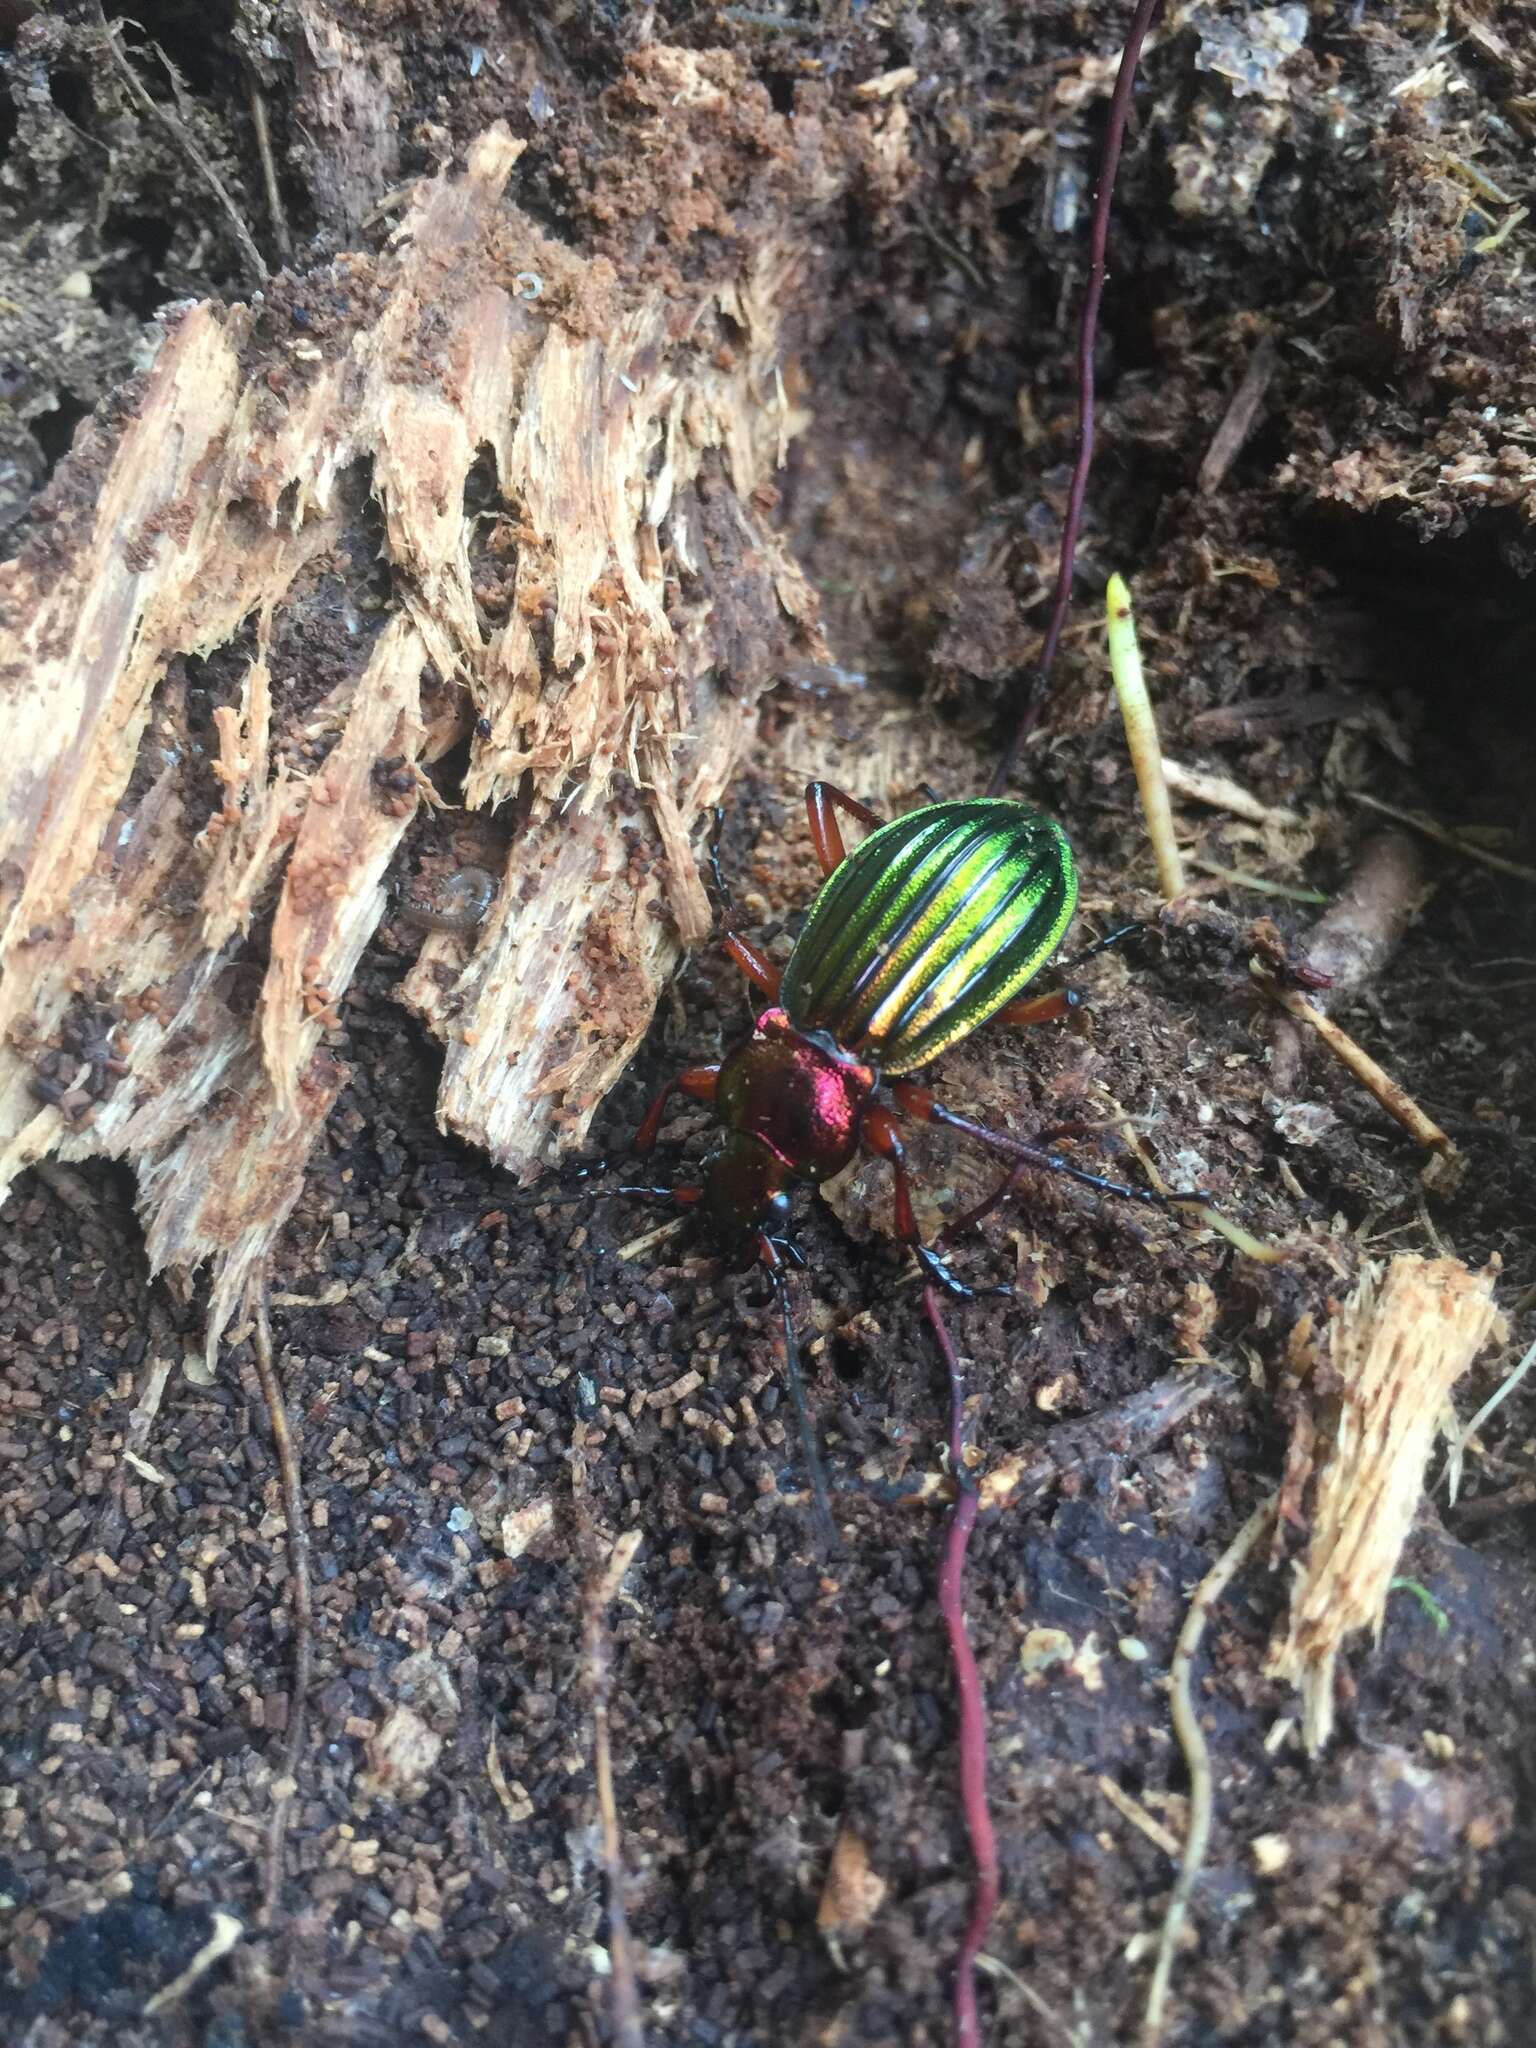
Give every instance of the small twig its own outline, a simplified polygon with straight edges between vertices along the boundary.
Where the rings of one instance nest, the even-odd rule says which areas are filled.
[[[938,1605],[947,1630],[956,1689],[961,1806],[975,1871],[969,1921],[956,1960],[952,2002],[955,2048],[978,2048],[980,2033],[975,1981],[976,1964],[1000,1898],[996,1839],[987,1799],[987,1737],[984,1694],[965,1622],[963,1583],[967,1549],[980,1504],[966,1465],[966,1395],[962,1370],[934,1286],[924,1288],[923,1307],[946,1367],[950,1392],[949,1451],[957,1492],[947,1525],[937,1587]]]
[[[1469,860],[1528,883],[1536,884],[1536,869],[1491,852],[1432,820],[1386,803],[1361,791],[1348,791],[1350,800],[1378,814],[1411,828],[1424,836]]]
[[[278,1906],[282,1881],[282,1856],[288,1816],[304,1754],[307,1702],[313,1666],[313,1615],[308,1536],[298,1458],[273,1357],[264,1274],[255,1282],[252,1340],[256,1372],[267,1411],[278,1464],[286,1527],[290,1595],[294,1632],[292,1692],[283,1784],[278,1785],[267,1847],[260,1924],[270,1926]]]
[[[263,258],[233,199],[184,121],[153,98],[135,72],[117,38],[116,28],[107,21],[103,0],[96,0],[96,16],[108,55],[122,77],[133,101],[152,119],[161,125],[207,185],[224,213],[247,268],[251,283],[258,288],[266,282],[268,273]]]
[[[1327,977],[1329,990],[1316,1006],[1337,1011],[1352,1001],[1381,974],[1426,897],[1423,847],[1405,831],[1389,830],[1373,833],[1343,887],[1297,948],[1301,964]],[[1281,1099],[1296,1092],[1306,1034],[1294,1019],[1278,1019],[1271,1053],[1270,1086]]]
[[[142,2017],[151,2019],[172,2008],[237,1945],[246,1932],[244,1923],[238,1916],[220,1907],[211,1910],[211,1931],[208,1939],[176,1977],[148,2000],[143,2008]]]
[[[607,1898],[614,2040],[618,2048],[643,2048],[644,2039],[633,1952],[627,1918],[622,1834],[614,1791],[610,1730],[612,1643],[605,1612],[617,1594],[642,1540],[640,1530],[629,1530],[617,1537],[602,1573],[588,1584],[585,1601],[585,1652],[594,1728],[594,1758],[602,1838],[602,1856]]]
[[[1192,1697],[1193,1664],[1212,1608],[1265,1535],[1276,1511],[1278,1497],[1275,1493],[1255,1509],[1226,1550],[1197,1587],[1179,1634],[1169,1672],[1171,1717],[1190,1780],[1188,1823],[1179,1873],[1165,1913],[1144,2017],[1142,2048],[1158,2048],[1177,1943],[1209,1844],[1215,1796],[1208,1747]]]
[[[1064,518],[1053,603],[1042,648],[1021,714],[988,785],[988,794],[996,796],[1005,791],[1012,767],[1038,716],[1070,604],[1078,537],[1094,450],[1095,422],[1094,354],[1100,306],[1107,273],[1107,242],[1114,190],[1139,57],[1158,0],[1137,0],[1110,100],[1090,226],[1089,267],[1080,325],[1077,362],[1078,426],[1076,457]]]
[[[1307,1024],[1327,1047],[1381,1105],[1416,1141],[1444,1163],[1433,1175],[1426,1167],[1426,1184],[1444,1189],[1460,1172],[1461,1156],[1453,1141],[1350,1035],[1296,991],[1282,988],[1256,959],[1249,964],[1253,980],[1267,998],[1297,1021]]]
[[[1108,1776],[1101,1774],[1096,1782],[1100,1792],[1119,1813],[1160,1850],[1176,1861],[1180,1855],[1180,1846],[1173,1834],[1150,1814],[1145,1807]]]
[[[176,1341],[167,1315],[157,1300],[152,1299],[149,1308],[151,1354],[146,1365],[144,1380],[127,1419],[121,1456],[96,1526],[95,1546],[114,1556],[124,1533],[124,1499],[129,1461],[144,1455],[176,1354]]]
[[[1190,865],[1202,874],[1212,877],[1232,887],[1305,903],[1326,904],[1330,899],[1321,891],[1283,883],[1242,870],[1227,868],[1204,859],[1191,859]]]
[[[1177,845],[1154,712],[1147,692],[1129,589],[1120,574],[1111,575],[1106,590],[1106,614],[1110,665],[1164,901],[1171,901],[1183,892],[1185,881],[1181,856]]]
[[[1282,807],[1267,804],[1226,776],[1186,766],[1163,756],[1162,771],[1168,787],[1175,793],[1212,808],[1219,809],[1259,825],[1299,826],[1302,822],[1297,814]]]
[[[615,1256],[622,1261],[631,1261],[682,1231],[688,1219],[678,1216],[645,1232],[618,1248]]]
[[[247,73],[247,93],[274,239],[280,260],[286,264],[291,255],[291,243],[272,149],[266,99],[256,78]]]
[[[1198,474],[1198,489],[1206,496],[1218,490],[1252,430],[1278,362],[1277,346],[1271,333],[1261,336],[1205,455]]]

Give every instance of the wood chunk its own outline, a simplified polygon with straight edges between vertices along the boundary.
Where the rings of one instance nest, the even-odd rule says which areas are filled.
[[[0,765],[0,1191],[30,1162],[108,1154],[133,1164],[155,1266],[213,1264],[209,1355],[297,1197],[307,1156],[346,1074],[323,1043],[389,900],[385,884],[427,787],[418,770],[469,739],[465,805],[518,816],[494,910],[472,937],[429,935],[400,995],[447,1044],[440,1120],[525,1176],[581,1135],[642,1036],[679,951],[711,925],[691,841],[747,741],[754,701],[790,652],[818,655],[814,595],[767,522],[771,474],[801,423],[780,375],[781,324],[792,310],[802,262],[797,246],[764,241],[687,306],[549,241],[505,197],[522,145],[499,123],[473,144],[464,173],[421,181],[385,253],[344,255],[306,281],[303,314],[199,304],[181,316],[112,424],[93,422],[61,466],[31,549],[0,571],[0,691],[9,737]],[[355,620],[356,667],[318,689],[302,651],[316,585],[379,551],[371,504],[382,514],[389,616]],[[211,730],[187,718],[185,659],[210,660]],[[508,602],[487,613],[475,579],[489,522]],[[349,217],[382,160],[332,193],[332,211]]]
[[[1313,1755],[1327,1742],[1333,1726],[1335,1665],[1346,1638],[1361,1628],[1380,1630],[1392,1578],[1422,1496],[1424,1472],[1447,1396],[1494,1332],[1496,1264],[1476,1274],[1454,1258],[1393,1257],[1383,1278],[1370,1268],[1331,1323],[1331,1363],[1344,1384],[1329,1428],[1320,1433],[1320,1473],[1310,1541],[1293,1586],[1288,1629],[1270,1650],[1266,1673],[1296,1683],[1302,1694],[1304,1740]]]

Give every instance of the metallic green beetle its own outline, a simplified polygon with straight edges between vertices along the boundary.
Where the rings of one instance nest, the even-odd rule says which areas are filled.
[[[714,1106],[725,1129],[698,1185],[658,1191],[699,1207],[720,1247],[742,1265],[758,1259],[778,1280],[782,1276],[792,1181],[823,1182],[842,1170],[862,1146],[893,1163],[896,1227],[930,1278],[961,1297],[971,1293],[919,1238],[899,1118],[944,1124],[1018,1163],[1064,1172],[1091,1186],[1146,1203],[1159,1197],[1083,1171],[1058,1153],[985,1128],[942,1107],[928,1090],[902,1078],[993,1016],[1018,1024],[1064,1017],[1077,1001],[1067,989],[1025,1000],[1019,993],[1058,949],[1074,911],[1077,889],[1075,862],[1061,827],[1023,803],[999,798],[932,803],[889,823],[829,784],[816,781],[806,791],[813,845],[826,877],[783,972],[732,930],[724,948],[770,1002],[722,1064],[689,1068],[660,1090],[636,1134],[635,1151],[649,1153],[674,1089]],[[838,810],[872,829],[851,855],[845,853]]]

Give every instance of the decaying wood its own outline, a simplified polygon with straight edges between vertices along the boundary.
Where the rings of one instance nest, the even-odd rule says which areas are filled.
[[[0,675],[8,740],[0,774],[0,1190],[30,1161],[106,1154],[134,1164],[154,1266],[214,1265],[209,1352],[297,1198],[305,1162],[345,1075],[327,1044],[360,957],[388,908],[385,880],[429,788],[420,769],[468,740],[465,805],[518,818],[497,906],[474,939],[430,936],[401,993],[448,1045],[440,1118],[519,1173],[576,1139],[644,1033],[665,974],[711,918],[689,842],[701,813],[720,798],[778,648],[818,652],[812,594],[766,522],[767,481],[797,425],[776,362],[799,259],[790,247],[759,246],[740,277],[685,304],[618,289],[611,270],[548,243],[504,196],[521,146],[500,126],[479,138],[464,173],[424,183],[385,255],[343,257],[304,287],[309,310],[291,331],[246,309],[195,305],[170,330],[117,428],[94,425],[62,470],[44,542],[0,572]],[[353,619],[355,669],[319,692],[285,627],[365,533],[369,498],[378,504],[392,585],[384,621]],[[206,745],[178,713],[173,662],[240,647],[245,668]],[[470,554],[491,520],[513,592],[502,621],[477,606]],[[466,480],[494,461],[494,493],[466,509]]]
[[[1376,834],[1366,844],[1348,883],[1303,940],[1299,954],[1306,967],[1329,977],[1330,985],[1320,996],[1316,1008],[1332,1012],[1346,1006],[1381,973],[1430,893],[1421,850],[1405,833],[1393,831]],[[1269,1082],[1277,1097],[1291,1096],[1297,1087],[1308,1033],[1296,1020],[1282,1019],[1276,1027]]]
[[[1493,1333],[1497,1317],[1493,1296],[1496,1266],[1477,1274],[1453,1258],[1393,1257],[1383,1277],[1369,1269],[1331,1324],[1331,1361],[1343,1385],[1330,1426],[1324,1430],[1310,1541],[1292,1590],[1288,1628],[1269,1653],[1268,1673],[1296,1684],[1302,1693],[1304,1740],[1313,1754],[1327,1742],[1333,1726],[1335,1665],[1346,1639],[1358,1629],[1380,1629],[1392,1578],[1422,1496],[1424,1472],[1448,1395]]]

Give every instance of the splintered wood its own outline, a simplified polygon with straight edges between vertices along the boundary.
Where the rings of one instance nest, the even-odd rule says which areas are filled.
[[[1346,1638],[1360,1629],[1380,1630],[1392,1579],[1422,1495],[1425,1468],[1449,1392],[1488,1341],[1498,1316],[1492,1299],[1497,1266],[1476,1274],[1456,1260],[1403,1254],[1392,1259],[1382,1280],[1370,1269],[1331,1323],[1331,1362],[1342,1384],[1330,1441],[1324,1449],[1308,1547],[1293,1587],[1287,1633],[1272,1647],[1266,1671],[1299,1686],[1302,1695],[1304,1740],[1314,1755],[1327,1741],[1333,1726],[1335,1665]]]
[[[772,472],[802,420],[786,396],[779,333],[799,276],[794,248],[759,244],[733,280],[669,302],[548,241],[505,197],[521,147],[501,125],[479,138],[464,173],[423,182],[385,253],[343,256],[265,312],[200,304],[183,313],[111,425],[93,421],[60,471],[29,551],[0,571],[0,683],[7,731],[0,786],[0,1190],[33,1160],[108,1155],[133,1164],[155,1268],[213,1264],[208,1355],[298,1197],[304,1166],[346,1074],[328,1043],[422,803],[441,803],[422,770],[466,746],[462,801],[499,821],[500,897],[479,933],[426,938],[400,994],[448,1045],[439,1120],[524,1174],[574,1141],[638,1044],[680,946],[706,934],[710,912],[690,845],[696,823],[723,793],[759,693],[782,658],[820,654],[813,595],[767,522]],[[484,601],[487,558],[502,602]]]

